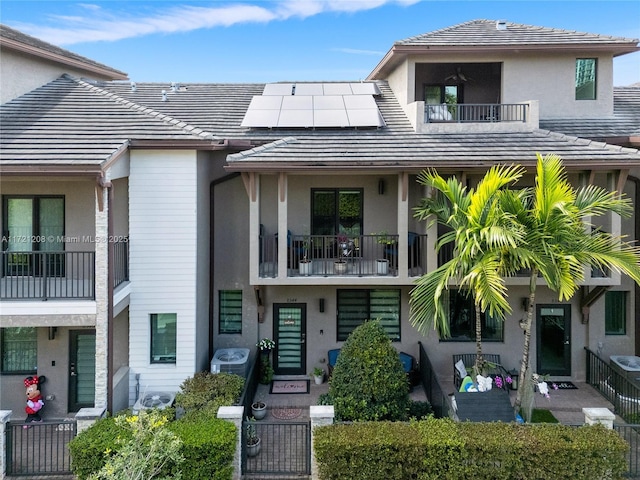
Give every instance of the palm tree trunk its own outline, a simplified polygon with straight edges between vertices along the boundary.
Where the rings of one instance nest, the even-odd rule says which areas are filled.
[[[530,382],[527,381],[527,369],[529,368],[530,358],[531,328],[532,322],[538,270],[534,268],[531,273],[530,281],[529,302],[524,332],[524,341],[523,352],[520,369],[520,379],[514,404],[514,412],[518,414],[522,404],[523,394],[524,388],[531,388]]]
[[[475,324],[476,346],[476,358],[475,367],[476,375],[482,374],[482,367],[483,363],[482,352],[482,338],[481,315],[480,303],[475,302]]]

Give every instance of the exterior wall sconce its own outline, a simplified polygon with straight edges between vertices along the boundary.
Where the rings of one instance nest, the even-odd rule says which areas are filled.
[[[384,179],[379,179],[378,184],[378,191],[379,195],[383,195],[385,192],[385,183]]]
[[[324,313],[325,309],[325,300],[324,298],[320,298],[319,301],[319,311],[322,313]]]
[[[57,327],[53,326],[49,326],[51,327],[48,327],[48,339],[50,340],[54,340],[56,337],[57,331]]]

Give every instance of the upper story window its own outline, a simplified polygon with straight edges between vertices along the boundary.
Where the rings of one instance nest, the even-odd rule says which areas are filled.
[[[12,327],[0,329],[1,365],[1,372],[4,374],[32,374],[37,372],[37,332],[35,327]]]
[[[363,189],[312,189],[312,204],[311,235],[334,235],[343,234],[353,238],[362,235],[363,225]]]
[[[473,298],[458,290],[449,289],[448,315],[451,338],[441,339],[444,341],[475,341],[475,309]],[[492,317],[487,313],[481,313],[482,341],[503,341],[503,321]]]
[[[576,59],[575,88],[575,96],[576,100],[596,100],[597,59],[593,58],[583,58],[581,59]]]
[[[221,290],[219,293],[219,334],[242,334],[242,290]]]
[[[167,363],[176,364],[177,313],[165,313],[163,314],[150,314],[151,332],[151,363]]]

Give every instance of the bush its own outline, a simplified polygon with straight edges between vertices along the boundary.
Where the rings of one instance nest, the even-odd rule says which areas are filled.
[[[186,461],[182,465],[182,479],[199,480],[208,480],[212,479],[231,480],[233,473],[233,462],[236,446],[237,432],[235,426],[230,422],[218,419],[211,415],[200,415],[199,417],[189,416],[170,424],[168,428],[182,440],[182,453]]]
[[[511,423],[456,423],[449,419],[436,419],[431,417],[423,421],[401,422],[368,422],[325,426],[314,429],[314,452],[318,461],[320,477],[326,480],[390,480],[411,478],[420,479],[471,479],[514,480],[552,478],[606,479],[622,479],[627,468],[625,454],[629,445],[615,432],[600,425],[577,427],[550,424],[522,425]]]
[[[342,348],[334,369],[330,383],[329,396],[335,408],[336,419],[357,421],[376,420],[407,420],[410,401],[409,396],[409,384],[397,351],[393,347],[388,337],[378,321],[368,321],[356,328],[348,338]]]
[[[79,434],[69,442],[69,448],[72,460],[71,468],[74,474],[79,480],[83,480],[87,479],[89,475],[99,471],[105,464],[109,458],[117,453],[120,447],[118,443],[118,438],[127,439],[133,438],[131,432],[122,426],[117,424],[114,417],[107,417],[99,420],[90,427]]]
[[[184,409],[189,414],[200,414],[207,411],[217,413],[218,408],[223,405],[232,405],[236,403],[241,395],[244,384],[244,378],[238,375],[222,373],[214,374],[210,372],[198,372],[194,376],[187,379],[180,386],[181,390],[176,396],[176,407]]]
[[[182,448],[182,440],[167,428],[170,419],[163,411],[156,409],[142,410],[138,415],[121,415],[115,418],[116,424],[131,432],[132,437],[127,439],[120,437],[115,440],[119,446],[118,452],[108,458],[104,466],[97,473],[90,475],[90,480],[119,480],[126,479],[147,480],[163,478],[181,479],[182,471],[181,466],[184,461],[184,457],[181,452]]]

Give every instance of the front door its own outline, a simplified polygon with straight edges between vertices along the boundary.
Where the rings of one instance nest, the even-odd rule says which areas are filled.
[[[69,412],[75,412],[82,408],[93,407],[95,400],[95,369],[96,341],[95,330],[71,330],[70,335],[69,383],[69,404],[68,408]]]
[[[570,305],[537,305],[537,373],[558,376],[571,376],[571,347],[570,343],[571,335],[570,329],[571,323],[571,312]]]
[[[274,304],[275,332],[275,336],[276,346],[274,354],[274,370],[276,374],[283,375],[302,375],[306,374],[306,304]]]

